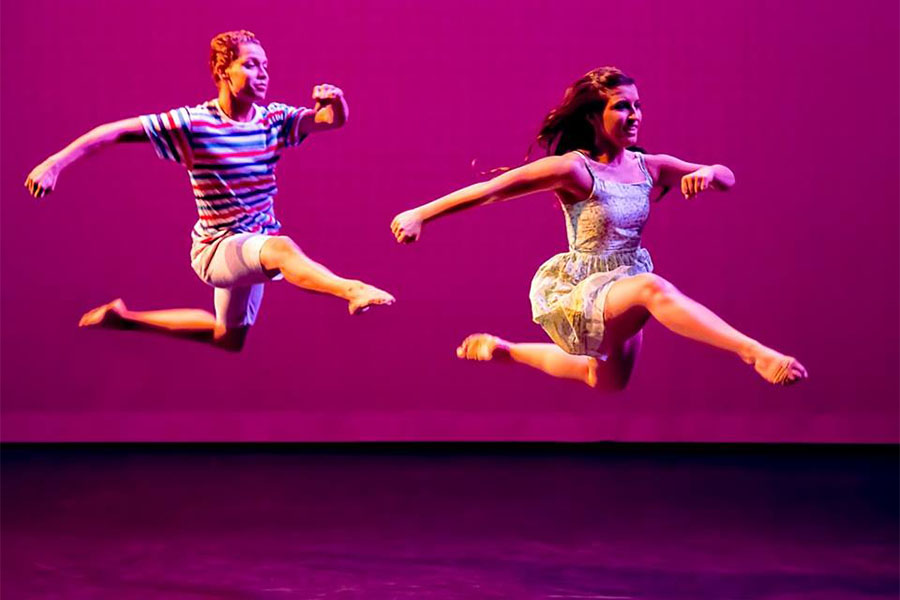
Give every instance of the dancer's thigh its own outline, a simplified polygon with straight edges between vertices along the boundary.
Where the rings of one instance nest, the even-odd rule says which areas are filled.
[[[620,390],[625,388],[633,372],[642,342],[642,330],[651,316],[643,304],[649,286],[653,285],[654,275],[642,274],[621,279],[613,282],[607,294],[604,309],[604,345],[607,355],[607,360],[598,362],[598,384],[602,387]]]
[[[252,326],[256,320],[263,296],[264,284],[259,283],[251,286],[228,288],[215,288],[214,299],[217,326],[227,329]]]
[[[195,269],[203,281],[217,288],[228,288],[247,287],[281,278],[281,273],[268,271],[261,263],[262,248],[271,240],[278,239],[273,236],[245,233],[230,236],[220,241],[206,252],[213,252],[209,257],[205,253],[196,259]]]
[[[633,372],[642,342],[643,332],[639,330],[630,337],[625,339],[612,339],[607,347],[607,360],[597,360],[597,388],[603,391],[621,391],[627,387]]]
[[[658,276],[651,274],[641,274],[624,278],[612,283],[607,294],[604,306],[604,322],[606,334],[620,347],[633,338],[636,334],[640,332],[651,316],[645,305],[647,296],[653,288],[661,284],[656,281],[663,281]]]

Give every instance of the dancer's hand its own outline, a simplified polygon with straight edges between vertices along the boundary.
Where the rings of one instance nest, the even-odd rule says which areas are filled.
[[[340,102],[343,97],[343,91],[338,87],[328,84],[316,85],[313,89],[312,98],[315,101],[316,105],[315,109],[318,110],[323,107],[338,102]]]
[[[411,243],[417,241],[421,233],[423,222],[422,218],[415,209],[411,209],[397,215],[393,220],[391,224],[391,230],[398,242],[403,243]]]
[[[52,192],[55,187],[57,178],[61,168],[54,158],[51,156],[34,168],[28,175],[24,185],[35,198],[40,198],[47,195]]]
[[[681,182],[681,192],[685,199],[689,199],[710,188],[715,178],[712,167],[707,166],[699,169],[682,177]]]

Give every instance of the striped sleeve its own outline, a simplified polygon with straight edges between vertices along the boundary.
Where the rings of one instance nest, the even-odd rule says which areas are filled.
[[[285,135],[285,147],[291,147],[299,145],[309,134],[299,132],[299,125],[304,118],[311,119],[315,117],[315,111],[309,108],[303,107],[284,106],[285,116],[282,135]]]
[[[188,107],[182,107],[158,114],[142,115],[140,119],[142,126],[158,156],[163,159],[176,162],[192,169],[193,159],[191,132],[191,119]]]

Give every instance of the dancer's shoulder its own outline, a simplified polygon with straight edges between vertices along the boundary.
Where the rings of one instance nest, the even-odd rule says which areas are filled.
[[[666,154],[644,154],[640,154],[653,180],[663,183],[667,185],[671,183],[670,179],[677,178],[695,171],[705,165],[688,162],[674,156]]]
[[[585,172],[585,163],[583,158],[578,154],[574,152],[570,152],[562,155],[554,155],[543,157],[525,164],[509,171],[514,174],[519,173],[533,177],[554,177],[568,179],[576,176],[580,173]]]
[[[286,103],[278,102],[271,102],[264,106],[258,104],[258,108],[263,116],[274,115],[292,115],[298,113],[314,112],[309,108],[301,106],[294,106]]]
[[[562,155],[548,156],[529,163],[512,171],[511,173],[521,173],[523,180],[541,182],[542,186],[558,190],[562,190],[580,198],[593,189],[593,175],[583,156],[573,151]]]
[[[588,161],[586,155],[578,151],[573,151],[560,155],[554,155],[545,157],[538,160],[531,164],[541,163],[545,168],[553,170],[560,174],[571,174],[584,171]]]

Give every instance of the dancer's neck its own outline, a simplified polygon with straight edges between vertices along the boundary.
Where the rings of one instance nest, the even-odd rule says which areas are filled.
[[[594,142],[597,150],[592,157],[596,162],[615,167],[620,165],[624,162],[626,155],[626,148],[612,145],[605,139],[598,139]]]
[[[239,99],[231,95],[228,90],[223,88],[220,91],[217,101],[219,107],[222,111],[230,120],[240,122],[247,122],[251,121],[255,115],[255,110],[253,102],[247,102]]]

